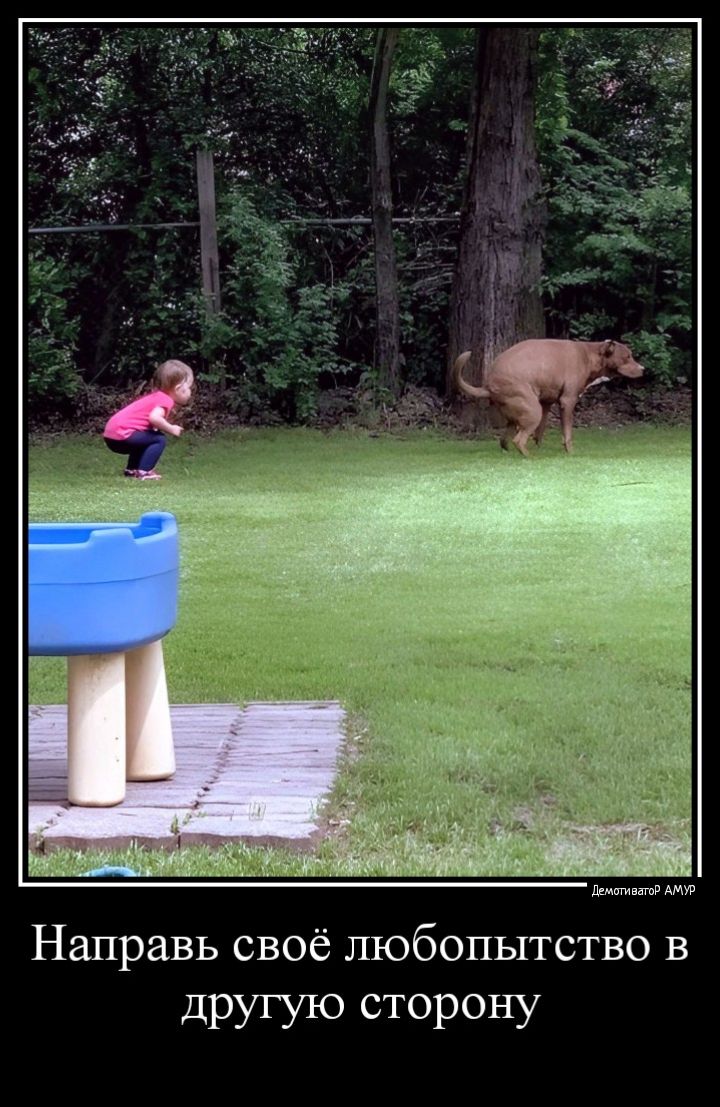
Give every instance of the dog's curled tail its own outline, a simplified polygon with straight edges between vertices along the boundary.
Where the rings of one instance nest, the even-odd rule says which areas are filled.
[[[472,351],[465,351],[457,359],[454,365],[453,371],[454,381],[457,388],[468,396],[474,399],[490,399],[490,392],[484,388],[474,386],[465,381],[462,375],[462,370],[471,357]]]

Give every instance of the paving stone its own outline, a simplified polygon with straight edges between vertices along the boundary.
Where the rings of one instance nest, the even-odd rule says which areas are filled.
[[[177,826],[185,815],[184,811],[172,812],[163,809],[158,811],[145,808],[133,808],[119,805],[113,808],[87,808],[73,807],[56,825],[49,827],[43,836],[45,852],[60,849],[125,849],[134,844],[148,848],[175,849],[178,844]]]
[[[181,829],[180,846],[203,845],[212,847],[234,842],[243,842],[259,846],[287,846],[295,848],[311,848],[317,839],[318,829],[313,823],[307,822],[272,820],[260,820],[215,816],[195,819]]]
[[[43,835],[46,829],[53,824],[66,813],[67,808],[58,804],[40,804],[30,803],[28,811],[28,849],[35,850],[41,848]]]
[[[200,801],[203,807],[213,802],[247,802],[251,800],[262,800],[268,797],[276,797],[281,796],[292,801],[306,799],[313,801],[317,801],[317,790],[302,782],[281,782],[280,784],[261,781],[257,782],[238,782],[232,789],[232,799],[228,801],[219,800],[211,790],[204,792]]]
[[[234,803],[238,793],[234,788],[227,786],[209,792],[204,795],[201,800],[201,807],[208,803]],[[332,782],[318,788],[316,794],[318,799],[322,798]],[[307,782],[305,782],[301,791],[304,796],[307,792]]]
[[[197,817],[216,815],[250,818],[260,821],[277,817],[284,819],[301,817],[301,821],[305,820],[314,821],[317,808],[322,801],[304,796],[298,799],[284,797],[270,796],[236,800],[231,803],[204,803],[197,813]]]
[[[61,805],[67,803],[67,787],[64,780],[55,787],[29,788],[28,793],[28,799],[30,804]]]

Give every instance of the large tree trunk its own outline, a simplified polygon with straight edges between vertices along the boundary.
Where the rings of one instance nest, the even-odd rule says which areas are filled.
[[[399,308],[395,251],[392,233],[392,200],[390,166],[390,151],[386,115],[387,93],[392,59],[399,33],[398,28],[380,28],[378,32],[370,90],[371,138],[371,176],[376,286],[376,319],[375,364],[380,385],[395,394],[399,392]]]
[[[541,274],[541,253],[544,213],[539,194],[540,183],[534,134],[534,103],[538,30],[508,27],[480,27],[476,37],[476,67],[470,114],[467,154],[467,176],[460,228],[459,252],[451,300],[447,385],[448,395],[453,396],[452,365],[459,354],[470,348],[474,353],[463,373],[470,382],[480,384],[484,370],[501,350],[529,337],[544,337],[544,319],[537,285]]]

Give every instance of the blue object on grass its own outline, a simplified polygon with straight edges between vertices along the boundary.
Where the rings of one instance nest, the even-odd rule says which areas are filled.
[[[133,877],[140,874],[129,868],[117,866],[103,866],[103,867],[80,874],[84,877],[118,877],[116,878]]]
[[[33,524],[29,525],[28,584],[29,605],[28,638],[30,655],[59,656],[121,652],[151,643],[167,634],[176,622],[179,560],[177,525],[173,514],[162,512],[145,513],[138,523],[111,523]]]

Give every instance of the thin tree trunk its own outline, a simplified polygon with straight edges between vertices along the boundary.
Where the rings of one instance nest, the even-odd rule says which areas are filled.
[[[371,174],[376,286],[376,321],[375,364],[380,385],[395,394],[399,392],[399,308],[396,261],[392,229],[392,199],[390,165],[390,150],[386,119],[387,93],[392,59],[399,35],[398,28],[380,28],[378,31],[370,91],[371,137]]]
[[[658,268],[657,259],[653,259],[650,265],[648,279],[645,291],[641,303],[641,310],[640,329],[649,331],[653,324],[655,313],[655,305],[657,290],[657,274]]]
[[[506,27],[477,29],[475,78],[471,102],[467,152],[467,176],[460,228],[458,260],[452,292],[447,369],[447,391],[453,396],[452,366],[460,352],[474,351],[463,374],[470,382],[480,383],[484,371],[500,351],[528,337],[543,337],[545,332],[541,301],[537,287],[541,273],[541,253],[544,218],[534,133],[534,103],[538,30]]]
[[[124,212],[119,221],[131,223],[136,220],[136,214],[151,185],[152,179],[152,154],[146,121],[141,112],[137,111],[133,113],[133,127],[137,166],[137,174],[134,181],[128,183],[125,192]],[[94,351],[93,371],[100,374],[114,359],[126,288],[123,278],[115,282],[104,303]],[[124,273],[136,243],[134,234],[113,235],[109,247],[112,257],[110,266],[113,276]],[[141,103],[149,66],[137,47],[130,56],[129,81],[131,90]]]

